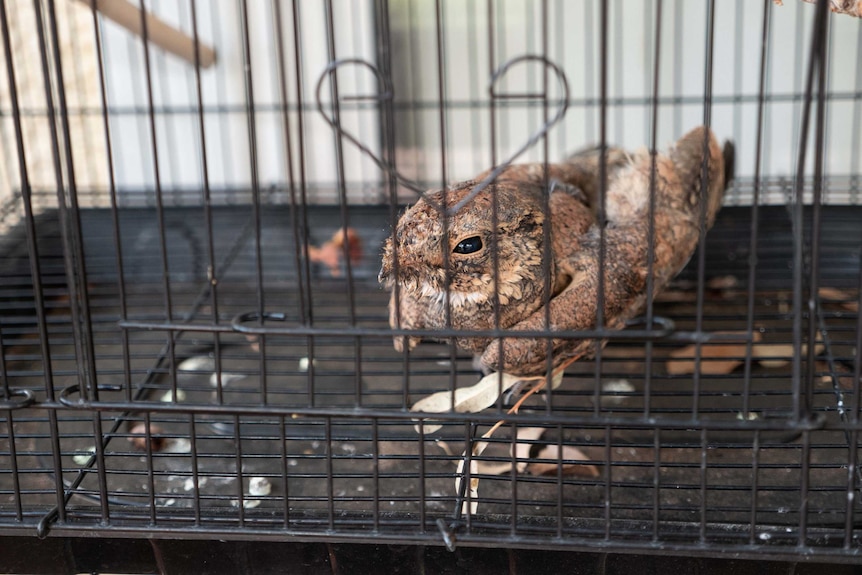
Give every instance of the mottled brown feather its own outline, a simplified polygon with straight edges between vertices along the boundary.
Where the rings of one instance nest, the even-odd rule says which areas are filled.
[[[447,306],[452,328],[485,330],[498,327],[515,331],[595,330],[598,294],[600,231],[594,215],[598,194],[599,150],[593,149],[576,154],[562,163],[549,165],[546,179],[543,164],[528,164],[507,168],[496,180],[447,221],[447,231],[438,206],[443,205],[443,191],[430,191],[401,216],[393,236],[385,244],[380,279],[393,293],[390,302],[390,325],[408,329],[439,329],[447,326]],[[708,230],[721,203],[725,186],[725,160],[715,138],[700,127],[686,134],[668,154],[656,156],[654,295],[686,264],[698,242],[700,231],[703,152],[706,143],[709,156],[707,171],[708,190],[704,224]],[[604,317],[607,328],[620,329],[643,308],[646,300],[651,158],[646,152],[630,157],[617,149],[608,150],[605,243]],[[547,366],[547,339],[506,337],[501,344],[486,337],[464,337],[456,339],[459,346],[480,356],[484,368],[525,376],[545,373]],[[552,365],[594,352],[597,340],[554,338]],[[447,188],[445,205],[451,207],[471,191],[485,175]],[[451,253],[458,241],[478,234],[485,247],[479,252],[467,255]],[[551,245],[545,246],[545,213],[549,214]],[[494,193],[497,199],[497,231],[492,230]],[[402,349],[404,338],[395,337],[395,349]],[[417,345],[419,338],[407,338],[409,348]],[[497,250],[497,274],[492,253]]]

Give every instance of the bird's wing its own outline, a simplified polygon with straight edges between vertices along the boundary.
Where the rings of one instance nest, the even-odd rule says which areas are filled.
[[[594,225],[583,235],[561,233],[559,224],[555,223],[554,249],[557,275],[570,278],[570,282],[553,296],[548,304],[513,326],[512,331],[595,331],[599,297],[600,268],[604,268],[602,325],[610,329],[621,329],[646,303],[649,250],[649,191],[653,177],[650,156],[642,156],[620,169],[608,188],[608,202],[625,206],[625,216],[611,222],[603,231]],[[706,227],[710,226],[721,203],[725,187],[726,159],[714,138],[701,127],[685,135],[667,155],[660,155],[656,158],[653,254],[653,295],[659,292],[680,270],[696,247],[700,233],[701,201],[706,200]],[[549,346],[552,352],[554,367],[563,364],[567,359],[591,353],[602,341],[598,338],[576,339],[553,338],[550,347],[547,338],[510,338],[488,346],[482,357],[482,363],[488,368],[518,375],[534,375],[546,372]],[[709,183],[706,193],[702,193],[704,150],[707,150],[707,175]],[[552,212],[552,218],[566,220],[566,215]]]

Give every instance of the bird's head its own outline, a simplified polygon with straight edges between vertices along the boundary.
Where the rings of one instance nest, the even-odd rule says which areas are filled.
[[[543,251],[546,244],[544,235],[545,215],[543,186],[526,183],[501,182],[485,188],[453,214],[449,212],[475,188],[477,181],[466,181],[443,190],[429,191],[400,217],[393,235],[385,243],[379,281],[391,290],[397,284],[412,302],[439,312],[442,320],[448,301],[452,311],[453,325],[493,326],[493,317],[488,317],[498,300],[501,308],[518,304],[522,313],[530,313],[541,305],[544,283],[544,269],[554,274],[551,254],[544,262]]]

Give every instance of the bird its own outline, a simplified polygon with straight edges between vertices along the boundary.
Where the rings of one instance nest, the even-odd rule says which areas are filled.
[[[455,345],[476,356],[484,372],[502,372],[525,377],[539,376],[590,355],[606,341],[597,338],[553,337],[555,332],[596,330],[600,283],[603,287],[603,327],[619,331],[647,304],[650,213],[654,217],[653,262],[653,298],[683,268],[692,255],[702,234],[712,226],[733,172],[734,147],[729,141],[721,148],[709,128],[699,126],[686,134],[665,153],[627,152],[614,147],[584,149],[560,163],[514,165],[502,171],[492,183],[477,193],[473,190],[490,172],[443,189],[429,190],[402,213],[391,236],[384,242],[379,282],[390,291],[389,322],[393,330],[455,330]],[[416,335],[394,335],[395,350],[413,349],[422,339]],[[459,330],[480,331],[503,329],[510,336],[499,339],[483,334],[457,334]],[[600,169],[602,152],[607,180],[603,203],[600,199]],[[519,331],[548,333],[548,337],[518,336]],[[654,164],[655,200],[649,201]],[[604,282],[599,282],[600,267],[604,269]],[[469,197],[459,210],[452,209]]]

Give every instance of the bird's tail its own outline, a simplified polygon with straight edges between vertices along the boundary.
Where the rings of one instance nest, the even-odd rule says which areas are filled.
[[[693,207],[699,207],[702,201],[706,200],[706,229],[710,228],[721,205],[727,185],[733,179],[735,148],[731,142],[725,142],[723,149],[719,146],[714,134],[705,127],[701,126],[692,130],[682,137],[671,150],[669,155],[674,166],[682,188],[683,200]],[[707,191],[705,199],[701,190],[705,181]]]

